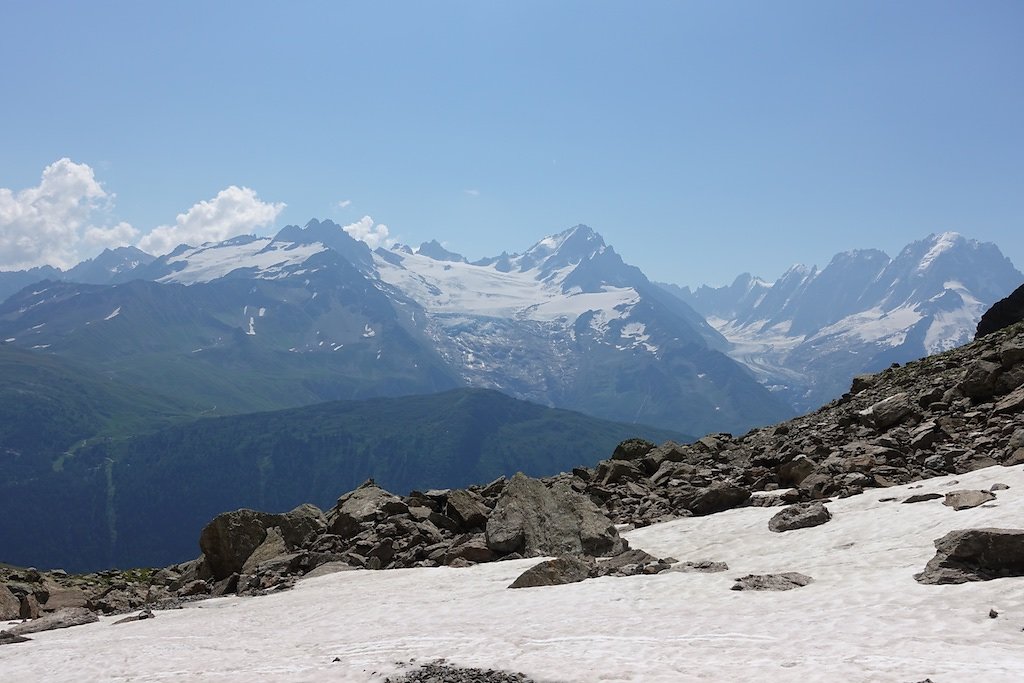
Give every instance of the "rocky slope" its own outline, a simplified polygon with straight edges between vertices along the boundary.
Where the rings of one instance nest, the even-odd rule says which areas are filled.
[[[278,516],[244,509],[219,515],[202,531],[200,558],[147,575],[147,581],[75,595],[89,606],[101,597],[116,609],[229,592],[255,594],[290,586],[296,576],[342,568],[457,566],[525,556],[554,555],[617,555],[627,548],[613,525],[643,526],[681,516],[706,515],[745,505],[770,506],[854,495],[870,488],[884,488],[947,474],[959,474],[995,465],[1012,466],[1024,464],[1024,324],[1017,323],[962,347],[874,375],[856,377],[849,393],[811,414],[740,436],[713,433],[691,444],[653,444],[639,440],[623,441],[609,460],[541,481],[518,476],[464,489],[417,492],[400,498],[369,482],[342,497],[327,514],[309,505]],[[8,583],[8,610],[49,609],[47,581],[58,581],[53,574],[33,573]],[[650,574],[670,569],[671,561],[641,555],[617,572]],[[978,505],[999,495],[989,492],[966,502],[946,498],[949,505]],[[813,522],[799,521],[792,528],[829,521],[814,509],[806,510]]]

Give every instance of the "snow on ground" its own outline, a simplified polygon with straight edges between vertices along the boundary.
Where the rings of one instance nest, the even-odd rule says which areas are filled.
[[[121,312],[121,308],[119,305],[117,308],[103,319],[105,321],[110,320],[118,316]]]
[[[0,647],[0,674],[5,683],[28,681],[325,681],[379,682],[399,669],[395,662],[446,657],[453,665],[520,670],[540,681],[624,681],[677,683],[693,681],[852,682],[858,681],[1017,682],[1024,667],[1024,577],[948,586],[920,586],[912,578],[934,554],[932,541],[952,529],[989,526],[1018,528],[1024,518],[1024,467],[994,468],[865,494],[828,503],[835,518],[823,526],[778,534],[767,531],[767,521],[779,508],[743,508],[703,518],[681,519],[629,533],[631,544],[660,556],[727,561],[730,571],[714,574],[669,573],[651,577],[605,578],[564,586],[509,590],[505,587],[537,559],[486,564],[470,568],[346,572],[303,581],[294,590],[261,598],[222,598],[158,614],[156,619],[115,626],[111,617],[91,625],[33,635],[33,642]],[[1011,485],[991,504],[957,513],[937,500],[907,505],[881,499],[925,492],[988,487],[997,481]],[[790,592],[731,592],[732,579],[745,574],[795,570],[814,577],[814,584]]]

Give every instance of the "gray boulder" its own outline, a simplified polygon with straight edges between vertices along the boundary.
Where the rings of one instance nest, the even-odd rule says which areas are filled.
[[[489,510],[479,495],[467,490],[460,489],[451,491],[448,496],[446,511],[448,517],[452,519],[463,529],[482,529],[486,524]]]
[[[707,560],[700,560],[696,561],[690,561],[680,562],[671,566],[668,571],[682,573],[715,573],[727,571],[728,567],[727,563],[723,562]]]
[[[974,581],[985,581],[1003,577],[1024,576],[1024,529],[979,528],[953,531],[934,541],[937,553],[927,564],[923,572],[914,576],[917,581],[924,584],[956,584]]]
[[[945,497],[941,494],[935,493],[925,493],[921,494],[913,494],[901,502],[905,504],[910,504],[932,500],[941,499]]]
[[[0,621],[4,621],[16,619],[20,617],[20,599],[13,594],[6,586],[0,584]]]
[[[408,512],[408,506],[398,497],[377,486],[371,479],[358,488],[340,497],[336,505],[328,515],[328,532],[348,539],[360,532],[363,524],[381,520],[390,515]]]
[[[288,512],[280,515],[275,515],[274,523],[278,528],[283,540],[289,549],[301,548],[326,531],[327,519],[324,513],[317,507],[308,503],[299,506]]]
[[[576,492],[563,482],[548,488],[540,481],[518,473],[507,484],[489,517],[486,527],[487,547],[501,555],[517,552],[525,556],[580,554],[599,556],[615,555],[625,549],[626,544],[619,536],[614,525],[589,499]]]
[[[559,585],[579,582],[591,577],[596,570],[593,558],[567,555],[545,561],[528,569],[511,584],[508,588],[518,588]]]
[[[978,490],[958,490],[947,493],[942,504],[951,507],[956,511],[973,508],[996,499],[996,495],[990,491]]]
[[[739,591],[747,590],[760,591],[784,591],[806,586],[814,581],[810,576],[795,572],[786,572],[778,574],[748,575],[735,579],[736,583],[729,589]]]
[[[915,412],[907,393],[898,393],[874,404],[859,413],[862,423],[881,431],[896,425]]]
[[[199,544],[215,580],[219,580],[227,577],[234,573],[239,573],[252,552],[262,544],[266,537],[268,528],[274,520],[274,515],[247,509],[240,509],[218,515],[201,531]]]
[[[681,494],[678,500],[680,506],[697,516],[712,514],[736,507],[746,502],[750,497],[750,491],[731,483],[716,481],[706,487],[692,489]]]
[[[807,478],[816,469],[816,463],[806,456],[801,454],[794,458],[794,459],[779,466],[778,475],[778,481],[781,486],[799,486],[803,480]]]
[[[771,518],[768,525],[770,531],[779,533],[792,530],[818,526],[831,520],[832,516],[828,509],[820,502],[798,504],[786,507]]]
[[[91,623],[98,621],[99,617],[87,608],[67,608],[6,629],[7,634],[20,635],[70,627]]]

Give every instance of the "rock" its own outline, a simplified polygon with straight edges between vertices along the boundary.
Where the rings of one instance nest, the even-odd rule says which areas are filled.
[[[946,493],[943,505],[951,507],[957,511],[976,507],[985,503],[996,499],[996,495],[988,491],[978,490],[959,490]]]
[[[8,634],[21,635],[71,627],[95,622],[99,620],[98,616],[86,608],[67,608],[6,629]]]
[[[1002,490],[1007,490],[1011,487],[1004,483],[995,483],[990,486],[989,491],[993,491],[991,492]]]
[[[624,576],[637,574],[646,565],[658,563],[658,559],[641,549],[630,549],[613,557],[597,561],[597,576]],[[627,567],[632,569],[623,571]]]
[[[487,547],[499,554],[518,552],[525,556],[579,554],[602,556],[618,554],[625,548],[625,543],[618,535],[614,525],[590,500],[572,490],[567,484],[557,484],[549,489],[540,481],[517,473],[507,484],[489,517],[486,527]]]
[[[612,455],[612,460],[627,460],[634,461],[641,460],[656,447],[654,443],[640,438],[632,438],[621,442],[616,447]]]
[[[300,548],[310,543],[317,537],[326,532],[327,520],[324,512],[314,505],[308,503],[299,506],[288,512],[281,515],[275,515],[273,521],[286,545],[289,550]]]
[[[990,619],[994,619],[998,617],[998,611],[993,608],[994,609],[990,609],[988,615]]]
[[[876,380],[876,376],[869,374],[861,374],[853,377],[851,385],[850,393],[855,395],[858,394],[874,385]]]
[[[489,510],[483,502],[482,498],[478,495],[469,491],[460,489],[450,492],[447,501],[446,514],[458,524],[463,530],[482,529],[486,526]]]
[[[381,520],[390,515],[408,512],[408,506],[398,497],[378,487],[371,479],[358,488],[342,496],[328,515],[328,532],[348,539],[360,532],[362,524]]]
[[[671,566],[669,571],[683,573],[714,573],[728,571],[728,566],[725,562],[721,562],[706,560],[699,560],[697,561],[689,561],[677,563]]]
[[[31,641],[31,639],[24,636],[12,634],[7,631],[0,631],[0,645],[12,644]]]
[[[41,606],[42,611],[51,612],[66,608],[85,607],[88,601],[88,596],[85,591],[79,588],[62,586],[50,578],[44,578],[42,584],[48,595],[45,604]]]
[[[135,622],[155,618],[154,614],[151,609],[146,609],[138,614],[126,617],[113,622],[113,625]]]
[[[1010,393],[997,402],[994,408],[994,414],[1013,413],[1019,413],[1024,411],[1024,386],[1019,386]]]
[[[805,455],[801,454],[795,458],[779,466],[778,477],[780,486],[799,486],[801,482],[815,470],[816,464],[809,458]]]
[[[273,520],[274,515],[247,509],[241,509],[220,514],[204,527],[200,536],[200,547],[215,580],[219,580],[241,571],[247,559],[263,542],[267,535],[267,527]]]
[[[644,477],[644,472],[639,465],[631,461],[623,460],[610,460],[599,463],[595,476],[598,481],[606,485],[613,484],[623,481],[634,481]]]
[[[483,534],[477,534],[460,544],[452,547],[444,557],[444,563],[450,565],[456,558],[475,563],[482,563],[492,561],[496,559],[495,552],[488,547],[486,539]]]
[[[982,316],[977,327],[975,339],[979,339],[1024,320],[1024,285],[1021,285],[1008,296],[992,305]]]
[[[595,570],[593,558],[567,555],[545,561],[528,569],[516,579],[508,588],[516,588],[548,586],[579,582],[590,577]]]
[[[712,514],[733,508],[746,502],[750,497],[750,491],[731,483],[717,481],[708,486],[681,494],[678,503],[685,509],[698,516]]]
[[[992,397],[995,392],[995,385],[1002,368],[999,363],[979,359],[973,362],[967,369],[958,387],[963,394],[975,400],[982,400]]]
[[[874,404],[858,413],[863,423],[878,430],[883,431],[901,422],[915,412],[906,393],[898,393]]]
[[[748,575],[736,579],[735,584],[731,586],[731,590],[741,591],[745,590],[762,591],[783,591],[805,586],[813,582],[812,577],[796,572],[787,572],[778,574]]]
[[[23,619],[37,619],[40,615],[40,606],[37,598],[34,593],[29,593],[21,597],[19,609],[19,617]]]
[[[979,528],[953,531],[934,541],[937,553],[927,564],[923,572],[914,576],[917,581],[924,584],[956,584],[974,581],[985,581],[1003,577],[1024,576],[1024,529]]]
[[[6,621],[20,618],[20,612],[21,602],[5,585],[0,585],[0,621]]]
[[[936,493],[926,493],[922,494],[914,494],[901,502],[905,504],[909,504],[944,498],[946,497],[942,494]]]
[[[279,527],[274,527],[267,529],[263,542],[253,550],[240,569],[241,574],[253,574],[260,564],[287,553],[288,548],[283,536]]]
[[[178,594],[182,596],[193,596],[209,594],[211,591],[211,587],[205,581],[199,580],[194,580],[183,586],[178,590]]]
[[[818,526],[827,522],[832,519],[831,512],[820,502],[813,502],[793,505],[785,508],[771,518],[768,525],[770,532],[783,532],[798,529]]]

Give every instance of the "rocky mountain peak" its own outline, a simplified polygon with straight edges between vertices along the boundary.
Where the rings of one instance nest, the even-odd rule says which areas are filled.
[[[437,261],[466,263],[466,259],[460,254],[448,250],[440,243],[435,238],[427,242],[423,242],[415,252],[420,255],[425,256]]]

